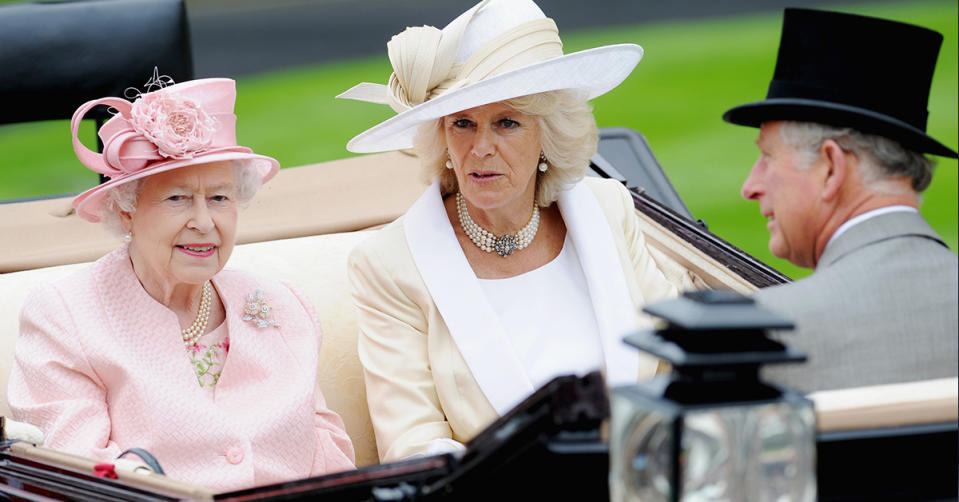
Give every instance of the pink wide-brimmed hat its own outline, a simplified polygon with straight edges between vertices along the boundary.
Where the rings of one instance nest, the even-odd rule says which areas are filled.
[[[71,128],[74,151],[84,166],[111,179],[82,193],[72,201],[79,217],[92,222],[99,221],[98,211],[108,191],[122,184],[181,167],[225,161],[239,161],[257,172],[264,183],[274,176],[279,169],[279,163],[271,157],[256,154],[249,148],[237,145],[235,130],[237,117],[233,114],[236,95],[235,83],[232,79],[215,78],[190,81],[166,86],[154,91],[141,94],[132,102],[114,96],[90,101],[81,106],[72,117]],[[77,135],[80,122],[88,111],[98,105],[108,105],[118,112],[98,132],[103,144],[103,154],[91,151],[80,142]]]

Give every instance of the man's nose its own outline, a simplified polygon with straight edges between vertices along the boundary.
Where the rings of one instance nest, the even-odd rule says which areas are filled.
[[[758,172],[760,167],[759,165],[761,161],[758,159],[751,169],[749,175],[746,179],[741,189],[741,195],[748,200],[757,200],[761,193]]]

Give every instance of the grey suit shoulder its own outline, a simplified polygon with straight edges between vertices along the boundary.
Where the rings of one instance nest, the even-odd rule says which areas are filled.
[[[829,244],[813,275],[789,284],[760,290],[754,294],[757,301],[798,323],[795,331],[782,333],[783,340],[808,354],[810,360],[806,364],[768,368],[765,373],[771,380],[808,391],[958,376],[959,365],[959,258],[943,244],[939,236],[917,212],[895,212],[875,217],[856,225]]]

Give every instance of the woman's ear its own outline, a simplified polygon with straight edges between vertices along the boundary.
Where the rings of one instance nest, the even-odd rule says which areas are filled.
[[[120,223],[122,228],[124,232],[128,233],[132,232],[132,213],[124,211],[119,212]]]
[[[820,149],[821,158],[826,164],[826,171],[823,185],[822,198],[825,201],[833,201],[838,196],[850,173],[850,169],[855,167],[850,165],[850,161],[855,162],[855,154],[845,151],[834,139],[827,139],[823,143]]]

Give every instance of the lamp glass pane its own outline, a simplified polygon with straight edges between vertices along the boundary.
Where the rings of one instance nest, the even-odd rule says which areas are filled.
[[[815,452],[815,421],[811,403],[804,400],[786,401],[749,406],[738,406],[692,411],[685,414],[680,449],[680,461],[682,472],[681,500],[692,502],[746,500],[761,502],[798,501],[815,500],[814,456]]]
[[[632,396],[627,397],[614,393],[611,402],[610,479],[611,500],[619,502],[655,502],[672,500],[673,460],[675,453],[675,442],[674,431],[675,417],[651,408],[650,403]]]

